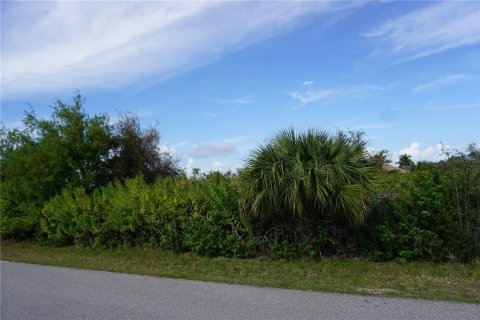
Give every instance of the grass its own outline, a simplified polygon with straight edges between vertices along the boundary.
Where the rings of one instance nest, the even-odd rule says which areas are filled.
[[[421,262],[402,264],[395,262],[379,263],[361,259],[348,259],[326,258],[320,261],[302,260],[285,262],[277,260],[259,259],[209,258],[188,254],[177,254],[167,251],[155,249],[136,250],[130,249],[119,249],[113,250],[72,247],[54,248],[26,242],[16,243],[3,242],[1,246],[1,259],[11,261],[136,274],[261,286],[331,292],[433,299],[480,303],[480,260],[467,264],[446,263],[440,264]]]

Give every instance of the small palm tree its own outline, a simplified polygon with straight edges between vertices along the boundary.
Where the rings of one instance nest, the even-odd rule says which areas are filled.
[[[399,161],[395,163],[398,164],[400,168],[405,169],[409,169],[413,167],[414,165],[414,163],[411,158],[411,155],[403,154],[399,156]]]
[[[246,168],[239,174],[241,191],[243,196],[242,205],[243,213],[252,217],[257,217],[265,220],[285,217],[296,218],[335,218],[354,223],[363,221],[368,208],[368,198],[372,183],[372,171],[367,162],[367,154],[361,134],[355,134],[347,135],[340,132],[335,136],[330,136],[327,132],[311,129],[305,132],[295,133],[293,129],[277,132],[267,145],[258,147],[247,161]]]
[[[389,154],[387,150],[382,150],[369,157],[369,162],[372,166],[377,168],[378,169],[382,169],[384,166],[385,165],[391,162],[391,161],[389,158],[388,160]]]

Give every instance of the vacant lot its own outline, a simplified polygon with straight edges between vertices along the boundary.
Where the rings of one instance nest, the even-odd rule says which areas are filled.
[[[286,262],[277,260],[257,259],[206,258],[188,254],[175,254],[171,252],[159,250],[112,250],[71,247],[55,248],[29,243],[2,243],[1,248],[1,259],[11,261],[118,272],[135,274],[210,281],[273,287],[349,293],[436,299],[480,303],[480,260],[470,264],[450,264],[416,263],[400,264],[395,262],[383,263],[372,262],[362,259],[347,259],[325,258],[320,261],[304,260]]]

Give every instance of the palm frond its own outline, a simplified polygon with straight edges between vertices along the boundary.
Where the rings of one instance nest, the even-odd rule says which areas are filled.
[[[273,219],[281,215],[287,215],[291,217],[302,217],[314,215],[328,215],[354,223],[362,221],[367,211],[368,197],[369,193],[372,189],[372,170],[367,166],[365,144],[361,135],[348,136],[340,133],[333,137],[324,131],[313,129],[298,133],[291,128],[276,133],[268,143],[255,149],[246,162],[246,167],[240,175],[240,184],[243,197],[242,204],[243,213],[250,216],[265,219]]]

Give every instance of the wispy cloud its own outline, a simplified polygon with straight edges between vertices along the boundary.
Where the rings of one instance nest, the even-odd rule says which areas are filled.
[[[416,86],[413,90],[413,91],[417,92],[434,89],[440,87],[451,85],[468,80],[474,79],[474,77],[470,75],[464,74],[455,74],[453,75],[448,75],[420,85]]]
[[[345,89],[344,92],[345,95],[349,95],[354,98],[359,99],[365,98],[369,96],[374,93],[383,92],[389,90],[394,87],[394,84],[389,84],[385,86],[374,85],[368,84],[360,84],[362,85],[357,85],[350,88]]]
[[[307,81],[305,81],[301,84],[304,86],[306,86],[311,85],[315,83],[315,81],[309,80]]]
[[[339,2],[260,2],[256,3],[200,1],[196,2],[89,2],[13,2],[3,6],[1,14],[2,44],[2,96],[7,97],[26,93],[54,91],[87,87],[117,87],[146,79],[150,82],[158,82],[177,74],[213,61],[225,54],[286,31],[304,15],[314,13],[333,15],[337,11],[342,11],[352,8],[355,4]]]
[[[480,4],[476,2],[451,1],[431,4],[424,8],[406,14],[396,19],[388,21],[379,27],[369,32],[362,34],[363,37],[372,38],[379,38],[380,44],[386,47],[386,51],[397,56],[396,63],[416,59],[463,46],[476,44],[480,43]],[[377,47],[376,51],[381,50]]]
[[[214,101],[221,103],[230,104],[250,104],[256,102],[249,96],[242,96],[244,97],[225,99],[215,99]]]
[[[329,99],[337,98],[343,96],[348,96],[352,98],[359,99],[364,98],[369,96],[375,92],[382,92],[388,90],[392,85],[385,86],[381,86],[366,84],[363,84],[354,86],[339,88],[307,88],[309,89],[300,88],[299,90],[291,92],[287,92],[288,95],[299,103],[299,105],[291,109],[299,109],[309,104],[316,102],[323,102],[331,100]]]
[[[311,103],[329,98],[339,94],[339,91],[334,89],[317,89],[313,90],[304,90],[291,92],[287,92],[288,95],[299,102],[303,106]]]
[[[221,140],[223,141],[218,141],[202,144],[197,145],[190,151],[189,156],[193,158],[206,158],[218,156],[224,156],[236,153],[236,146],[234,142],[230,140]]]
[[[473,104],[463,104],[457,105],[439,106],[429,106],[425,107],[425,109],[430,110],[451,110],[462,109],[471,108],[480,107],[480,103],[475,103]]]

